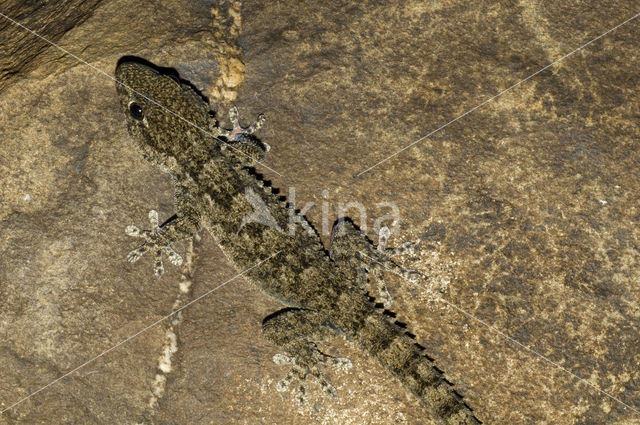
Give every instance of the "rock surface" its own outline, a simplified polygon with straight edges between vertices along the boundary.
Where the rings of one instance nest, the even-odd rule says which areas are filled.
[[[30,71],[40,68],[46,68],[46,73],[51,73],[75,60],[67,57],[67,61],[60,61],[62,53],[58,50],[50,50],[51,44],[43,39],[55,43],[68,31],[82,24],[99,4],[101,0],[62,0],[51,2],[16,0],[5,0],[0,11],[5,16],[0,19],[0,41],[3,48],[0,52],[0,91]],[[26,30],[29,29],[45,39],[40,38]],[[54,54],[47,58],[46,51]]]
[[[637,4],[630,0],[565,2],[325,2],[103,1],[72,2],[47,10],[4,8],[0,11],[32,27],[92,65],[87,67],[0,18],[3,37],[0,113],[0,237],[0,424],[432,424],[430,413],[373,361],[340,339],[322,348],[330,353],[351,358],[355,366],[349,373],[330,375],[340,397],[328,400],[312,385],[310,406],[298,407],[290,393],[277,393],[274,386],[286,371],[270,361],[278,351],[260,337],[261,318],[281,307],[238,277],[186,308],[174,326],[167,319],[149,328],[172,311],[180,283],[193,285],[182,305],[236,276],[210,237],[177,246],[192,262],[156,280],[149,259],[130,265],[123,258],[137,243],[123,233],[128,224],[146,225],[148,209],[157,209],[163,219],[174,213],[169,177],[145,163],[129,141],[110,77],[119,57],[132,54],[178,70],[224,112],[233,101],[247,123],[261,112],[268,118],[260,137],[272,147],[263,172],[287,195],[293,187],[298,208],[315,201],[306,214],[320,232],[337,217],[340,203],[359,202],[367,216],[352,208],[347,211],[375,241],[374,222],[397,205],[399,217],[391,243],[421,240],[421,251],[404,262],[430,276],[418,285],[389,277],[394,310],[486,424],[640,424],[640,256],[638,223],[640,219],[638,24],[634,19],[360,176],[355,176],[638,13]],[[178,338],[165,372],[159,373],[158,359],[171,341],[170,329]]]

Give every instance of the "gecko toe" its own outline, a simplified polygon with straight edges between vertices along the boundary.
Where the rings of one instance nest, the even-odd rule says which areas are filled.
[[[174,249],[169,246],[164,246],[162,250],[172,264],[176,266],[180,266],[183,262],[182,256],[175,251]]]
[[[136,226],[134,225],[130,225],[125,228],[125,232],[128,236],[135,237],[142,237],[142,235],[143,231]]]
[[[154,273],[156,277],[160,278],[164,273],[164,266],[162,260],[160,259],[161,260],[156,260],[154,264]]]
[[[324,394],[328,397],[335,398],[337,395],[337,389],[325,378],[323,373],[319,370],[319,366],[324,365],[332,366],[340,370],[345,371],[352,367],[351,361],[346,358],[340,358],[328,356],[316,350],[314,355],[309,358],[304,358],[299,361],[296,357],[279,354],[274,355],[273,360],[276,364],[287,365],[291,365],[291,369],[276,385],[277,392],[285,392],[289,390],[291,384],[295,379],[300,380],[295,397],[296,403],[301,406],[306,404],[308,400],[307,391],[308,376],[312,376],[318,382]]]
[[[127,256],[127,261],[133,263],[137,261],[146,253],[148,249],[147,248],[143,246],[129,252]]]

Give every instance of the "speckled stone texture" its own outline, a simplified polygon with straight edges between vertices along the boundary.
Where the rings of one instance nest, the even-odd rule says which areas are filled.
[[[298,208],[315,201],[306,216],[320,230],[325,202],[331,223],[341,203],[357,201],[366,207],[367,219],[353,216],[374,240],[373,222],[390,209],[378,204],[394,202],[401,216],[389,245],[418,239],[422,251],[403,262],[430,277],[418,285],[389,276],[394,311],[486,424],[640,424],[640,275],[638,233],[640,188],[638,17],[362,175],[354,176],[640,12],[635,1],[512,2],[447,1],[329,2],[102,1],[84,2],[90,11],[69,30],[48,33],[36,18],[14,15],[110,76],[119,57],[132,54],[176,69],[224,111],[233,100],[246,124],[261,112],[268,118],[260,137],[272,146],[266,164],[281,175],[260,168],[286,195],[293,186]],[[0,96],[0,411],[170,313],[182,272],[191,275],[195,298],[236,275],[207,233],[197,242],[191,270],[168,268],[161,280],[153,276],[149,259],[130,266],[124,256],[138,243],[124,234],[126,225],[144,223],[149,209],[157,209],[164,220],[173,213],[171,186],[166,175],[146,164],[129,142],[112,79],[38,42],[0,18],[0,28],[11,32],[10,47],[38,51],[37,59],[2,81]],[[307,407],[297,407],[291,393],[276,393],[275,384],[287,371],[270,360],[279,351],[260,337],[261,320],[281,306],[238,278],[184,310],[173,367],[158,405],[148,406],[167,321],[160,323],[0,415],[1,424],[431,424],[430,412],[375,362],[341,339],[321,347],[334,355],[349,357],[355,366],[347,373],[327,373],[338,390],[338,399],[325,399],[316,385]],[[2,51],[3,64],[23,63]]]
[[[29,29],[36,31],[40,36],[49,41],[55,43],[68,31],[81,24],[90,16],[92,12],[99,4],[101,0],[65,0],[53,1],[23,0],[4,0],[0,6],[0,12],[7,17],[1,17],[0,26],[0,44],[2,48],[0,52],[0,90],[8,86],[27,73],[47,64],[47,73],[76,61],[70,58],[65,62],[60,63],[61,53],[58,49],[54,52],[48,49],[51,45],[10,20],[12,19]],[[51,56],[47,57],[46,51],[52,52],[58,60],[54,62],[54,69],[51,68]]]

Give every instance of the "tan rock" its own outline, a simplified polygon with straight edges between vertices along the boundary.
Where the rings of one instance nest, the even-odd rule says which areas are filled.
[[[401,215],[389,245],[421,239],[421,251],[404,263],[431,277],[418,285],[389,278],[394,310],[486,424],[640,424],[639,322],[640,318],[638,116],[637,18],[358,177],[353,177],[638,13],[630,0],[568,2],[393,2],[382,4],[318,2],[218,2],[169,2],[70,1],[41,4],[4,2],[1,12],[37,28],[47,37],[94,67],[86,66],[0,18],[0,174],[0,366],[0,411],[39,389],[43,390],[0,414],[0,424],[431,424],[429,413],[386,372],[351,345],[338,341],[324,349],[354,362],[349,373],[328,373],[340,396],[326,400],[317,387],[307,408],[296,407],[292,394],[275,392],[275,384],[287,371],[270,360],[277,351],[260,337],[261,319],[280,306],[238,278],[184,310],[182,322],[175,326],[176,345],[165,351],[169,319],[81,366],[169,314],[181,287],[193,288],[193,299],[236,275],[207,234],[197,243],[186,269],[169,268],[161,280],[154,278],[149,261],[128,265],[124,256],[137,242],[123,234],[127,224],[145,225],[148,209],[157,209],[164,220],[173,213],[170,180],[146,164],[129,141],[110,77],[119,57],[132,54],[175,69],[215,102],[236,102],[246,125],[262,112],[268,118],[261,136],[272,148],[265,164],[282,175],[260,168],[285,195],[294,186],[297,206],[316,203],[306,216],[320,230],[324,207],[333,222],[340,204],[358,200],[367,214],[361,224],[373,238],[373,223],[395,204]],[[158,379],[159,356],[172,367]],[[212,104],[224,123],[228,104]]]

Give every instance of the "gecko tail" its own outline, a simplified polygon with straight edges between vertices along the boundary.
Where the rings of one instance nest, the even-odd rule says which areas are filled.
[[[432,361],[422,354],[422,350],[416,343],[414,339],[409,336],[399,327],[380,314],[373,314],[368,316],[356,335],[356,340],[387,369],[389,370],[428,407],[430,408],[443,425],[476,425],[481,423],[474,415],[470,408],[465,404],[460,395],[455,392],[452,386],[443,376],[443,372],[438,369]]]

